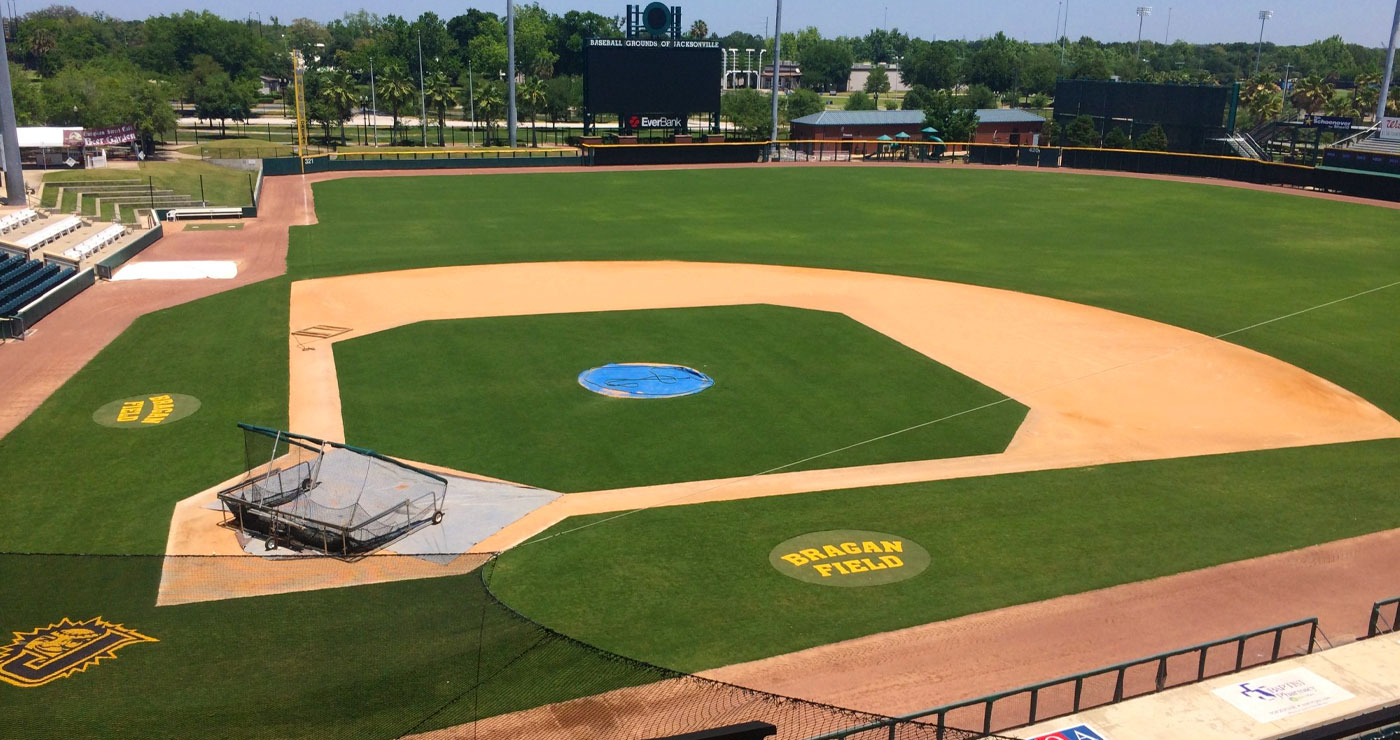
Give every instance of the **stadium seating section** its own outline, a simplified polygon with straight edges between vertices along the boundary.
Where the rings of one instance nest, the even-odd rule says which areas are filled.
[[[12,316],[21,308],[74,275],[76,269],[53,263],[47,263],[15,256],[7,256],[0,264],[0,316]]]

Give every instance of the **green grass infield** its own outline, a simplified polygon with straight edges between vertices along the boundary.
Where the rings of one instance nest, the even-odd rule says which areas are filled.
[[[1000,401],[1004,396],[840,314],[768,305],[551,315],[426,322],[334,344],[347,438],[386,452],[559,491],[583,491],[753,474],[900,429]],[[861,446],[787,469],[810,469],[995,453],[1004,450],[1024,417],[1025,407],[1009,399],[990,408],[905,434],[885,444]],[[678,363],[708,374],[716,384],[698,395],[669,399],[621,399],[594,394],[577,383],[578,373],[613,361]]]

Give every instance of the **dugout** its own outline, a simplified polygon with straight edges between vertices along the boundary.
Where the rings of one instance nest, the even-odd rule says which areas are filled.
[[[1096,132],[1102,137],[1115,127],[1124,129],[1134,139],[1159,124],[1165,133],[1172,151],[1199,153],[1218,153],[1221,146],[1214,141],[1225,136],[1232,125],[1226,118],[1237,106],[1238,91],[1236,86],[1167,84],[1094,80],[1057,80],[1053,118],[1058,126],[1065,127],[1080,115],[1088,115],[1094,120]]]

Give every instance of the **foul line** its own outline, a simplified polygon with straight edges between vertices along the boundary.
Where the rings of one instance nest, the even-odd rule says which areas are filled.
[[[643,511],[662,506],[672,505],[679,501],[784,470],[798,465],[903,434],[1012,401],[1012,397],[1007,397],[827,451],[744,476],[726,480],[713,486],[682,494],[666,500],[623,512],[547,536],[525,541],[515,547],[521,547],[548,541],[561,536],[606,523]],[[1154,362],[1207,343],[1338,304],[1374,293],[1400,286],[1400,279],[1393,282],[1258,322],[1222,333],[1200,339],[1150,357],[1126,362],[1046,385],[1029,391],[1025,395],[1029,397],[1058,387],[1132,366]]]

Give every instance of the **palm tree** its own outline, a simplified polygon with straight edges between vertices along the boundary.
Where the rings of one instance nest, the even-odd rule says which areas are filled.
[[[443,72],[438,71],[425,82],[425,93],[427,101],[437,115],[439,146],[445,146],[444,137],[445,118],[447,110],[458,105],[451,82]]]
[[[417,92],[416,87],[412,84],[402,66],[398,64],[391,64],[379,75],[377,96],[390,109],[393,123],[393,137],[397,140],[400,118],[400,113],[404,106],[416,96]]]
[[[33,58],[36,67],[40,67],[46,54],[55,48],[56,42],[53,31],[46,27],[40,27],[32,32],[28,41],[28,51]]]
[[[1308,114],[1313,114],[1324,109],[1333,98],[1335,93],[1334,87],[1328,82],[1321,78],[1314,76],[1310,76],[1297,81],[1290,99],[1293,104],[1300,110]]]
[[[321,95],[324,101],[338,117],[340,128],[340,136],[343,146],[346,142],[344,127],[345,121],[351,117],[355,106],[359,99],[356,82],[347,70],[336,70],[329,75],[323,84]]]
[[[1256,98],[1280,93],[1280,87],[1274,80],[1274,74],[1265,72],[1241,83],[1239,98],[1241,103],[1247,108],[1252,108]]]
[[[1277,119],[1281,115],[1283,104],[1282,95],[1277,91],[1259,92],[1252,96],[1247,106],[1253,118],[1254,125],[1258,125],[1268,121]]]
[[[710,34],[706,23],[702,20],[697,20],[693,22],[688,34],[691,37],[697,39],[705,39]]]
[[[545,107],[548,101],[548,95],[543,81],[538,78],[527,79],[519,89],[520,100],[530,113],[532,147],[537,145],[535,126],[538,112]]]
[[[1357,75],[1353,97],[1354,107],[1365,117],[1375,110],[1379,97],[1379,90],[1382,80],[1379,74],[1373,73]]]
[[[1359,118],[1359,113],[1356,106],[1356,100],[1354,95],[1340,95],[1332,98],[1324,107],[1326,114],[1332,116]]]
[[[500,117],[505,107],[505,96],[499,83],[487,82],[477,89],[475,95],[476,117],[484,123],[487,131],[487,140],[491,138],[495,121]]]

